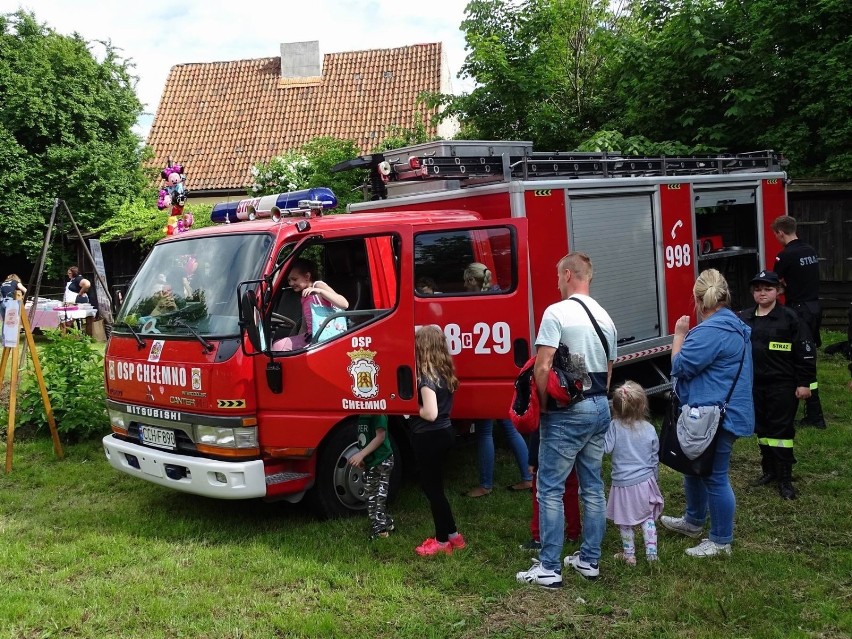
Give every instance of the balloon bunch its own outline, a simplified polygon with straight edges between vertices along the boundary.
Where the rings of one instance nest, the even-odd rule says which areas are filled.
[[[172,164],[170,160],[168,166],[161,172],[161,176],[166,183],[159,192],[157,207],[161,210],[172,207],[164,231],[167,235],[172,235],[186,231],[191,227],[194,221],[192,213],[184,212],[188,191],[185,186],[185,177],[183,164]]]

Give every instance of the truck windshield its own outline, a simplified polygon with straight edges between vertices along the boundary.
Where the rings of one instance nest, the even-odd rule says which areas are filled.
[[[241,281],[259,278],[274,241],[269,235],[240,234],[228,236],[202,237],[156,245],[134,279],[114,324],[113,332],[130,333],[130,327],[139,334],[191,335],[193,330],[199,334],[214,337],[239,335],[237,287]]]

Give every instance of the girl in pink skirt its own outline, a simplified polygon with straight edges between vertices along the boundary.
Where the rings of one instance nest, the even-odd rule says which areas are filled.
[[[613,419],[605,438],[605,452],[612,454],[611,474],[612,482],[607,507],[607,517],[619,527],[622,541],[622,551],[614,556],[630,565],[637,565],[634,539],[634,526],[641,525],[643,534],[647,561],[657,561],[657,535],[655,522],[663,509],[664,501],[657,484],[659,442],[655,429],[647,420],[648,402],[643,388],[635,382],[627,381],[614,391],[612,406]]]

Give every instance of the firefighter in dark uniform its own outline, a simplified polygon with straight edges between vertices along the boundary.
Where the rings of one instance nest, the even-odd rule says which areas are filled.
[[[777,481],[781,498],[790,500],[797,496],[791,481],[792,467],[796,460],[794,454],[795,418],[799,400],[807,398],[811,393],[810,388],[816,377],[815,347],[807,327],[798,315],[789,308],[776,303],[777,296],[783,290],[777,273],[763,270],[751,280],[751,288],[756,305],[741,312],[741,319],[752,328],[751,338],[754,366],[753,392],[755,413],[755,433],[758,437],[763,475],[752,484],[759,487]]]
[[[786,305],[794,310],[805,323],[817,348],[821,344],[819,331],[821,323],[822,310],[819,298],[819,259],[814,248],[799,239],[796,232],[797,223],[795,219],[789,216],[780,216],[773,221],[771,228],[776,238],[783,248],[776,258],[774,268],[784,285]],[[824,429],[826,425],[819,397],[817,383],[814,379],[811,395],[805,402],[805,410],[801,425]]]

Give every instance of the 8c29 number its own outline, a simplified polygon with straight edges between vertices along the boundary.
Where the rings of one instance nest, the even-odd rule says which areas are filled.
[[[456,355],[466,349],[472,348],[475,354],[489,354],[493,352],[499,354],[507,354],[511,348],[511,339],[509,323],[504,322],[496,322],[492,325],[483,322],[479,322],[474,325],[472,332],[463,332],[458,324],[447,324],[443,330],[446,337],[450,353]]]

